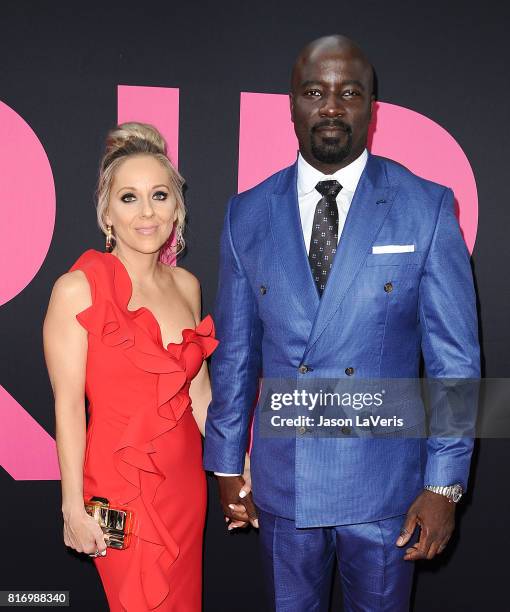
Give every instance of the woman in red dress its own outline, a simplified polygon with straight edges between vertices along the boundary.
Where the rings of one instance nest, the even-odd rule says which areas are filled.
[[[167,265],[171,238],[175,235],[181,248],[185,212],[182,194],[183,179],[167,159],[165,142],[157,130],[145,124],[128,123],[110,132],[100,172],[97,211],[99,224],[106,235],[107,253],[88,249],[55,284],[44,325],[45,356],[55,397],[57,445],[62,480],[62,505],[65,545],[93,556],[112,611],[142,612],[146,610],[195,612],[201,609],[202,540],[206,506],[206,485],[202,462],[201,435],[210,398],[210,385],[205,360],[217,346],[211,316],[200,319],[200,285],[194,276],[180,267]],[[84,511],[84,498],[106,497],[112,506],[128,506],[135,515],[133,539],[127,549],[107,548],[100,526]],[[85,393],[89,401],[89,424],[85,427]]]

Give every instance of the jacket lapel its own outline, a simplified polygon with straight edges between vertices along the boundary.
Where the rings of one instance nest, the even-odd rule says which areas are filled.
[[[297,162],[294,165],[283,171],[274,193],[268,196],[269,201],[270,223],[276,248],[289,281],[294,290],[295,297],[302,306],[304,315],[309,321],[314,321],[319,303],[319,298],[312,275],[303,236],[297,196]]]
[[[391,207],[397,191],[397,187],[389,185],[381,161],[370,154],[367,163],[359,182],[349,210],[328,280],[317,310],[315,319],[305,351],[305,356],[323,332],[339,307],[356,275],[360,270]],[[309,274],[312,284],[314,279]],[[309,271],[308,260],[305,260]]]

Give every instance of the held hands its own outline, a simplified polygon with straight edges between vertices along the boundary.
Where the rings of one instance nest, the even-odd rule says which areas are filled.
[[[106,556],[106,545],[103,532],[97,522],[83,509],[80,508],[72,511],[64,511],[64,525],[63,532],[65,545],[70,547],[79,552],[87,553],[91,556],[100,556],[94,554],[97,550],[101,556]]]
[[[395,544],[400,547],[405,546],[408,542],[417,526],[421,527],[419,541],[405,551],[404,560],[416,561],[422,559],[430,560],[444,550],[453,532],[455,524],[455,503],[449,501],[445,496],[425,490],[418,496],[409,509],[400,535]]]
[[[243,528],[250,524],[255,528],[259,527],[257,515],[252,498],[251,490],[250,459],[248,454],[246,455],[244,472],[242,476],[218,476],[220,502],[225,516],[225,520],[228,524],[228,531],[238,528]]]

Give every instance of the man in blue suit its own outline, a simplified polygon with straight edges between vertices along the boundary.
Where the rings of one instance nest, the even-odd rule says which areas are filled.
[[[221,264],[215,318],[220,344],[212,359],[213,396],[206,427],[205,468],[217,474],[223,510],[233,526],[260,522],[260,540],[272,609],[291,612],[327,610],[334,559],[338,559],[346,611],[408,610],[414,559],[431,559],[445,548],[454,528],[455,504],[466,489],[472,446],[471,438],[424,438],[401,435],[391,438],[351,436],[351,428],[344,426],[336,436],[317,436],[306,426],[292,428],[292,436],[261,435],[261,407],[255,409],[251,466],[253,497],[240,495],[253,406],[257,396],[258,378],[292,380],[299,389],[313,379],[417,379],[422,355],[428,378],[478,378],[479,354],[474,288],[468,254],[454,212],[453,191],[418,177],[397,163],[368,153],[365,145],[374,102],[373,69],[361,49],[343,36],[328,36],[312,42],[300,53],[292,72],[290,105],[300,151],[296,163],[229,201],[221,243]]]

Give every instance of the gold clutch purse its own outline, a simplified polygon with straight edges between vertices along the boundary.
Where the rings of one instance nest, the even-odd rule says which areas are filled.
[[[86,512],[96,520],[103,531],[107,547],[118,549],[124,549],[128,547],[130,543],[134,518],[133,511],[126,507],[120,507],[116,508],[110,507],[108,499],[94,496],[84,502]]]

